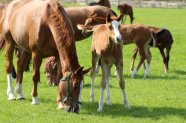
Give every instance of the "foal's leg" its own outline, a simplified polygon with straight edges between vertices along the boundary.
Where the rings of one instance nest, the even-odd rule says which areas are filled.
[[[27,64],[30,62],[31,54],[23,51],[22,52],[17,62],[17,74],[16,85],[15,89],[17,94],[17,99],[25,99],[24,95],[23,97],[22,88],[22,84],[23,74]]]
[[[164,67],[165,69],[165,73],[167,73],[167,69],[168,71],[167,66],[167,59],[164,52],[164,48],[158,47],[160,52],[163,59]]]
[[[40,80],[40,71],[39,71],[42,60],[40,59],[39,55],[34,52],[32,53],[33,67],[33,80],[34,84],[33,82],[34,85],[32,91],[32,105],[37,105],[38,104],[37,91],[37,85]]]
[[[101,112],[103,108],[104,100],[103,101],[104,92],[107,82],[108,78],[107,80],[108,66],[104,63],[102,62],[101,66],[102,70],[102,77],[100,91],[100,95],[99,106],[97,110],[99,112]]]
[[[131,65],[130,70],[133,71],[134,67],[134,63],[138,52],[138,48],[135,48],[133,52],[132,62]]]
[[[146,57],[145,58],[145,53],[144,48],[138,48],[140,56],[140,60],[137,67],[133,73],[132,72],[131,78],[134,78],[136,76],[139,69],[144,62],[144,61]]]
[[[14,44],[12,43],[13,41],[12,39],[8,37],[5,43],[7,44],[5,44],[6,54],[6,66],[7,80],[7,86],[8,84],[7,90],[8,100],[13,100],[15,99],[14,92],[12,86],[12,75],[11,71],[13,63],[13,56],[14,48]]]
[[[149,72],[151,59],[151,55],[150,51],[148,47],[146,47],[145,52],[146,57],[147,61],[146,70],[145,71],[144,78],[146,78],[148,76]]]
[[[170,56],[171,44],[169,44],[166,48],[166,61],[167,59],[166,63],[167,67],[166,65],[166,71],[165,72],[167,73],[169,69],[169,60]]]
[[[107,69],[108,68],[107,70],[106,79],[107,84],[106,82],[106,93],[107,105],[113,105],[111,104],[110,95],[110,81],[109,83],[110,77],[110,73],[112,65],[108,65]],[[117,68],[116,67],[116,69],[117,69]],[[118,75],[118,74],[117,73],[117,75]]]
[[[94,100],[94,81],[96,76],[97,68],[96,68],[99,58],[97,55],[92,53],[92,68],[90,76],[91,78],[91,85],[90,98],[90,102],[92,102],[93,104]]]
[[[130,109],[130,108],[126,94],[125,84],[123,72],[123,61],[122,61],[118,64],[116,64],[117,69],[118,69],[119,83],[120,87],[122,91],[123,97],[123,101],[126,109]]]

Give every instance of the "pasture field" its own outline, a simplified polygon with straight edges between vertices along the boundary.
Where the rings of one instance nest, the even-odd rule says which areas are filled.
[[[143,80],[144,70],[140,68],[138,75],[135,79],[130,79],[130,66],[132,55],[135,45],[133,44],[124,46],[123,52],[124,56],[124,75],[126,82],[126,88],[129,101],[132,109],[130,110],[126,110],[122,101],[122,94],[118,82],[118,78],[114,76],[114,66],[112,70],[112,76],[110,81],[111,87],[110,86],[112,106],[108,106],[105,104],[101,113],[97,112],[100,88],[101,72],[97,75],[95,83],[95,103],[91,104],[89,100],[90,90],[90,78],[88,74],[83,78],[85,80],[82,98],[83,99],[82,103],[83,103],[80,114],[68,113],[63,110],[58,110],[56,102],[57,92],[57,87],[49,87],[46,82],[47,81],[42,64],[41,69],[41,81],[38,87],[38,93],[39,105],[35,106],[31,105],[32,75],[31,71],[24,74],[23,85],[23,92],[26,98],[24,101],[8,101],[6,93],[7,85],[5,70],[5,54],[3,50],[0,55],[0,94],[0,123],[20,123],[24,122],[31,123],[43,123],[41,122],[50,123],[60,123],[67,122],[76,123],[80,122],[91,123],[99,122],[104,123],[141,123],[186,123],[186,49],[186,43],[185,45],[186,37],[186,9],[175,9],[141,8],[134,8],[134,17],[136,18],[133,23],[140,23],[160,27],[168,28],[172,33],[174,40],[173,46],[171,51],[170,64],[170,70],[168,75],[165,74],[161,56],[158,49],[151,47],[152,59],[149,78]],[[90,50],[91,42],[91,37],[76,43],[78,56],[80,64],[87,68],[91,66],[91,54]],[[136,66],[139,60],[138,56],[135,65]],[[113,9],[118,13],[115,6]],[[16,57],[13,62],[16,63]],[[13,85],[15,88],[15,79]],[[129,21],[125,22],[129,24]]]

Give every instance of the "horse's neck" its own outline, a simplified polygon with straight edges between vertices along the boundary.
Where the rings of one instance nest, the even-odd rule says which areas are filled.
[[[70,71],[74,72],[76,69],[80,67],[77,56],[75,44],[75,40],[73,30],[73,28],[70,22],[67,17],[68,16],[65,12],[64,9],[61,9],[60,12],[59,12],[55,14],[50,16],[49,21],[50,19],[50,28],[53,34],[55,41],[59,54],[60,60],[62,67],[62,72]]]
[[[63,47],[62,48],[59,54],[62,67],[62,71],[64,72],[69,71],[73,71],[78,70],[76,69],[80,67],[80,66],[78,62],[78,60],[76,50],[75,44],[71,44],[67,45]]]

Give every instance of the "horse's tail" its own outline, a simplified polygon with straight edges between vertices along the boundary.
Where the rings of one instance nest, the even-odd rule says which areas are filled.
[[[158,43],[158,41],[156,33],[152,32],[151,31],[151,36],[153,44],[153,47],[156,47]]]
[[[2,34],[0,34],[0,51],[2,51],[3,50],[5,46],[5,42],[4,38]]]
[[[87,26],[79,24],[77,26],[78,29],[86,32],[93,32],[95,26]]]

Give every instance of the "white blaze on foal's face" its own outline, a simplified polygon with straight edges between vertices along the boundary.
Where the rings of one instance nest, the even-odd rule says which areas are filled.
[[[112,23],[113,31],[114,29],[114,34],[115,36],[114,35],[115,41],[115,43],[124,43],[122,41],[122,37],[120,31],[120,25],[118,21],[115,20],[110,23]]]

